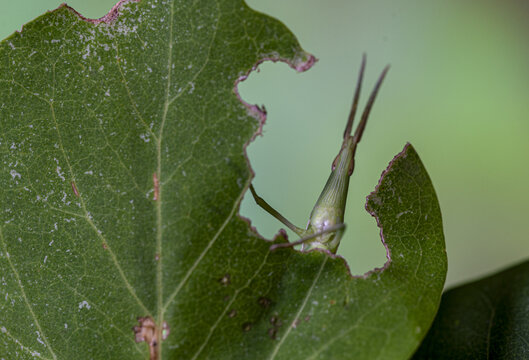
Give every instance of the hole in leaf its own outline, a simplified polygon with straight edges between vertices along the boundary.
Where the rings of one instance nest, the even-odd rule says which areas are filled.
[[[295,225],[304,228],[313,207],[331,171],[331,164],[340,148],[344,128],[351,104],[357,73],[348,69],[346,74],[351,84],[342,103],[338,104],[334,99],[323,101],[322,97],[336,98],[334,91],[320,91],[312,75],[317,71],[318,65],[300,76],[285,64],[265,62],[259,65],[260,72],[252,72],[247,80],[239,83],[238,90],[242,99],[251,104],[265,104],[267,111],[267,118],[262,130],[263,136],[259,136],[247,147],[247,154],[255,176],[253,181],[257,194]],[[369,130],[374,123],[388,121],[376,113],[377,102],[370,120],[364,138],[357,150],[355,172],[351,178],[345,220],[347,227],[337,253],[346,259],[352,274],[361,275],[386,263],[386,250],[381,241],[375,219],[364,210],[365,197],[374,190],[381,173],[387,166],[387,162],[376,164],[370,162],[370,147],[383,146]],[[248,190],[241,204],[240,214],[248,219],[263,237],[271,240],[284,226],[256,204],[251,194]],[[364,86],[371,88],[379,73],[368,66]],[[289,241],[295,241],[300,238],[287,228]],[[362,108],[368,98],[364,93],[359,102]],[[357,64],[351,64],[352,69]]]

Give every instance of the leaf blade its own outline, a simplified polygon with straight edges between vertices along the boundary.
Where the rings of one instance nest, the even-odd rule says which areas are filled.
[[[527,325],[528,318],[526,309],[529,290],[529,263],[525,262],[498,273],[473,282],[456,287],[444,293],[442,299],[440,309],[428,334],[415,355],[413,359],[440,358],[462,359],[467,358],[492,358],[513,359],[526,357],[529,351]]]
[[[0,176],[2,201],[0,268],[7,274],[0,304],[1,350],[22,357],[79,358],[149,358],[148,346],[135,343],[132,329],[138,316],[152,316],[159,328],[165,320],[171,331],[159,350],[160,358],[280,358],[292,356],[332,357],[356,351],[357,356],[367,358],[383,354],[393,359],[404,356],[414,349],[423,331],[413,334],[415,324],[426,324],[432,318],[446,269],[439,210],[431,182],[411,146],[395,159],[385,177],[402,183],[402,193],[426,207],[432,222],[416,220],[423,240],[432,249],[402,248],[418,264],[420,279],[430,279],[431,262],[440,261],[433,286],[426,287],[421,281],[413,296],[399,288],[411,272],[409,262],[396,260],[382,272],[376,271],[363,278],[351,278],[344,260],[318,252],[303,255],[292,250],[269,252],[270,242],[262,240],[236,212],[252,177],[243,150],[259,126],[251,110],[236,97],[233,86],[263,59],[287,61],[299,71],[310,67],[314,59],[300,48],[292,34],[280,23],[248,9],[242,1],[210,2],[194,7],[185,1],[122,2],[111,22],[86,22],[65,6],[34,21],[0,45],[1,117],[1,156],[6,169]],[[391,189],[381,188],[370,199],[371,212],[381,212],[380,221],[397,215],[384,209],[384,204],[398,204]],[[428,197],[414,197],[412,183],[404,181],[406,172],[417,174]],[[403,333],[383,341],[374,338],[388,322]],[[389,221],[385,231],[396,230],[396,237],[409,227],[402,214],[397,221]],[[414,317],[409,321],[398,316],[399,311],[413,311]],[[416,298],[418,288],[428,294],[427,301]]]

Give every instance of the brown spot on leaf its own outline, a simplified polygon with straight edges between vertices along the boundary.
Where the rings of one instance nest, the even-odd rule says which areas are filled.
[[[258,300],[258,304],[263,308],[266,309],[271,305],[272,301],[268,298],[264,297],[260,297]]]
[[[234,318],[237,314],[237,312],[234,308],[233,311],[232,309],[228,315],[230,318]]]
[[[335,305],[336,304],[336,300],[330,300],[330,305]]]
[[[273,327],[268,329],[268,336],[273,340],[275,340],[280,327],[283,325],[282,321],[279,317],[277,313],[276,313],[269,319],[271,326]],[[294,324],[294,328],[296,326],[295,322]]]
[[[245,332],[249,332],[252,328],[252,324],[250,322],[246,322],[242,324],[242,330]]]
[[[308,315],[307,316],[306,315],[304,319],[306,322],[310,321],[310,316]]]
[[[282,320],[277,316],[279,315],[274,315],[270,318],[270,322],[273,326],[277,327],[281,327],[282,325]]]
[[[158,350],[160,341],[158,340],[161,334],[162,340],[165,340],[169,334],[169,328],[168,324],[164,320],[161,331],[156,325],[152,317],[148,316],[146,317],[137,317],[138,325],[134,326],[133,329],[136,343],[145,342],[149,345],[150,360],[158,360]]]
[[[276,340],[277,336],[277,333],[278,329],[274,327],[273,327],[269,329],[268,330],[268,335],[272,340]]]
[[[231,279],[230,274],[226,273],[221,279],[219,279],[220,284],[224,286],[227,286],[231,284]]]
[[[108,245],[104,242],[102,244],[103,249],[106,250],[108,249]]]
[[[71,182],[72,189],[76,197],[79,197],[79,195],[80,197],[79,192],[74,181]]]
[[[160,255],[159,254],[155,254],[155,260],[158,261],[160,260]]]

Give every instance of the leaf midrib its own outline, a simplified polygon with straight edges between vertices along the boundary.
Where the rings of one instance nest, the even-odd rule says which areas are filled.
[[[157,168],[156,172],[158,179],[158,192],[156,200],[156,225],[157,229],[156,240],[156,253],[158,258],[156,272],[157,313],[158,336],[161,340],[161,330],[164,320],[163,297],[163,260],[162,247],[163,233],[162,204],[163,200],[162,171],[162,165],[161,152],[164,126],[166,121],[169,107],[170,90],[172,75],[173,34],[174,12],[174,2],[171,2],[170,9],[170,17],[168,43],[167,78],[163,111],[159,133],[156,140],[156,144]],[[162,358],[162,346],[159,346],[158,353],[159,358]]]
[[[198,70],[190,81],[189,80],[183,90],[173,97],[171,97],[170,89],[172,80],[173,50],[174,1],[170,7],[170,16],[168,44],[167,78],[163,111],[160,128],[156,138],[157,174],[159,182],[158,197],[156,204],[157,229],[156,252],[159,256],[156,272],[157,296],[157,323],[160,328],[164,321],[164,315],[168,308],[206,254],[216,241],[238,209],[238,205],[242,200],[244,190],[239,196],[225,221],[221,225],[216,233],[208,243],[205,248],[199,256],[164,304],[163,297],[163,268],[162,264],[163,258],[162,254],[163,250],[163,214],[162,210],[163,196],[163,187],[168,184],[175,172],[172,172],[166,181],[162,176],[162,151],[163,133],[170,106],[179,98],[196,78],[202,73],[209,61],[212,47],[217,35],[218,26],[215,26],[208,48],[207,54],[203,64]],[[217,8],[217,14],[216,23],[218,24],[221,11],[219,5],[218,1],[215,1]],[[160,346],[159,358],[162,358]],[[188,158],[178,166],[188,161]]]

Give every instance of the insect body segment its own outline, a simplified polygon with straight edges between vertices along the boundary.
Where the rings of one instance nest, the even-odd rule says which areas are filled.
[[[335,254],[346,226],[343,222],[350,177],[354,169],[354,157],[357,145],[360,141],[371,109],[381,84],[390,66],[384,69],[377,82],[366,105],[359,124],[356,129],[354,135],[351,135],[353,124],[359,98],[366,60],[364,54],[351,110],[345,130],[343,142],[339,152],[333,162],[330,176],[312,211],[306,229],[297,228],[256,194],[255,190],[251,184],[250,189],[257,204],[296,233],[301,237],[300,241],[273,245],[271,250],[281,247],[289,247],[302,244],[302,251],[307,251],[317,248],[324,249]]]
[[[325,231],[334,226],[344,223],[344,216],[349,183],[349,177],[348,170],[352,159],[350,151],[343,151],[336,168],[331,173],[324,188],[311,213],[307,227],[307,231],[314,233],[323,233],[312,241],[303,243],[302,250],[305,251],[315,248],[323,248],[335,253],[345,229],[343,229],[330,233],[325,233]]]

